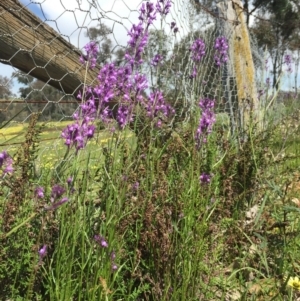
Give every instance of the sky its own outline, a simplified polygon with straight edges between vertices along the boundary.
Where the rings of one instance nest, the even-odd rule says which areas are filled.
[[[137,23],[139,14],[138,10],[143,0],[50,0],[20,0],[21,3],[30,10],[44,22],[52,27],[71,43],[78,48],[82,49],[89,40],[85,35],[86,29],[92,26],[97,26],[99,20],[112,29],[113,33],[109,37],[113,42],[113,46],[120,45],[126,46],[128,38],[127,32],[131,27],[133,23]],[[173,0],[171,13],[164,22],[170,24],[171,21],[175,20],[179,27],[179,35],[177,41],[183,35],[188,32],[189,24],[186,0]],[[10,77],[12,72],[15,71],[12,67],[6,65],[0,64],[1,71],[0,74]],[[20,86],[15,80],[14,83],[13,92],[17,94]],[[154,25],[157,29],[161,26],[160,22],[156,21]],[[287,86],[285,77],[283,83],[283,87]],[[169,29],[169,26],[163,26],[165,27]]]

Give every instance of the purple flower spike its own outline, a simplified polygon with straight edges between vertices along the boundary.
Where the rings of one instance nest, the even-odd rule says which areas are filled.
[[[132,121],[133,121],[132,114],[132,106],[130,106],[120,105],[117,112],[117,121],[121,129],[124,129],[126,125]]]
[[[146,108],[147,116],[151,119],[153,119],[157,117],[161,117],[164,119],[169,117],[175,113],[175,111],[170,105],[166,103],[162,93],[161,91],[156,91],[155,93],[151,93],[149,98],[146,102],[145,99],[143,103],[145,110]]]
[[[100,246],[104,248],[108,248],[108,244],[107,242],[104,238],[104,237],[97,235],[96,236],[95,234],[94,239]]]
[[[151,63],[152,66],[156,66],[161,63],[162,59],[163,61],[163,56],[162,56],[158,54],[156,54],[152,60]]]
[[[114,263],[112,263],[112,271],[114,271],[114,272],[118,270],[118,266]]]
[[[203,173],[202,173],[199,178],[201,184],[209,184],[211,180],[211,176],[209,174]]]
[[[89,99],[84,103],[80,105],[80,111],[73,114],[73,118],[75,119],[75,123],[68,125],[62,132],[62,136],[65,140],[65,144],[70,148],[73,146],[75,146],[77,152],[86,146],[88,140],[92,138],[94,134],[96,127],[92,123],[95,118],[96,112],[96,107],[93,99]],[[89,91],[86,92],[89,94]]]
[[[99,51],[97,43],[94,41],[92,41],[85,45],[84,48],[87,54],[80,57],[80,61],[82,64],[86,64],[84,63],[87,62],[90,64],[90,68],[92,69],[96,67],[97,57]]]
[[[292,65],[291,67],[292,63],[292,59],[291,55],[286,54],[284,57],[284,63],[286,64],[287,68],[287,70],[286,71],[290,73],[292,73]]]
[[[37,187],[35,190],[35,196],[39,199],[45,198],[44,197],[44,188],[42,187]]]
[[[116,255],[114,251],[112,251],[111,254],[111,260],[114,261],[116,259]]]
[[[39,260],[41,263],[43,259],[47,254],[47,245],[43,245],[43,246],[38,252],[39,256]]]
[[[44,209],[48,211],[52,210],[55,210],[62,205],[68,201],[68,199],[69,198],[65,197],[63,198],[59,201],[53,204],[52,205],[52,206],[47,207]]]
[[[103,239],[101,241],[101,245],[103,248],[107,248],[108,247],[108,243]]]
[[[0,153],[0,171],[1,169],[3,173],[2,176],[3,176],[8,173],[12,173],[14,169],[13,168],[12,166],[13,162],[12,158],[10,157],[6,151],[2,151],[4,152]]]
[[[213,110],[215,101],[208,98],[204,98],[206,99],[200,99],[199,104],[200,108],[202,109],[202,113],[196,133],[195,137],[197,150],[198,149],[200,149],[202,143],[206,143],[207,141],[207,136],[211,133],[212,129],[213,126],[216,120],[215,115]]]
[[[192,54],[192,59],[196,62],[200,62],[203,57],[204,57],[206,52],[205,51],[205,44],[203,40],[201,39],[196,39],[193,43],[190,49]]]
[[[158,0],[156,6],[157,11],[163,16],[164,14],[165,16],[170,12],[171,4],[171,0]]]
[[[140,14],[139,19],[141,22],[145,22],[147,25],[148,26],[153,23],[154,20],[156,20],[156,12],[154,6],[154,4],[148,1],[147,3],[146,1],[146,6],[144,1],[142,4],[142,5],[140,9]]]
[[[228,61],[228,53],[227,55],[228,49],[228,45],[227,40],[225,37],[221,36],[222,37],[218,37],[215,42],[215,54],[214,58],[215,60],[215,64],[219,67],[220,67]]]
[[[70,176],[67,180],[68,187],[69,186],[72,184],[73,181],[73,178],[71,177]]]
[[[190,75],[190,79],[196,78],[197,74],[197,68],[195,67],[194,66],[192,74]]]
[[[55,184],[52,188],[51,196],[51,200],[52,202],[58,198],[62,196],[65,191],[65,189],[61,186],[57,184]]]
[[[132,186],[133,190],[138,190],[139,186],[139,182],[135,182]]]

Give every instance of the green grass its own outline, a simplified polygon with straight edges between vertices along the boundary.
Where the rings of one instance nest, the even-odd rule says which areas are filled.
[[[0,196],[1,230],[1,254],[0,271],[1,299],[24,300],[151,300],[155,301],[202,300],[296,300],[299,293],[288,285],[288,277],[300,275],[298,252],[300,244],[300,200],[298,122],[288,115],[283,115],[285,122],[272,124],[264,133],[250,132],[238,148],[235,138],[225,131],[222,120],[218,122],[204,147],[196,152],[194,136],[197,119],[176,127],[169,136],[168,127],[157,130],[145,125],[135,133],[129,129],[124,132],[99,131],[96,138],[77,154],[72,150],[68,152],[59,136],[64,124],[43,127],[41,134],[35,133],[27,151],[22,152],[13,146],[7,149],[18,163],[15,167],[15,173],[0,180],[3,190]],[[27,127],[17,130],[1,128],[5,135],[14,135],[16,141],[25,139]],[[63,186],[65,191],[61,197],[51,201],[51,188],[56,184]],[[209,185],[200,185],[199,176],[203,171],[214,175]],[[67,197],[68,201],[56,210],[44,210],[63,197]],[[37,199],[34,193],[37,186],[45,187],[45,198]],[[47,255],[39,262],[38,250],[44,245],[48,246]],[[93,238],[98,234],[109,244],[104,248]],[[69,177],[73,178],[72,184],[66,184]],[[114,263],[118,269],[111,269]],[[53,137],[58,139],[46,140]]]

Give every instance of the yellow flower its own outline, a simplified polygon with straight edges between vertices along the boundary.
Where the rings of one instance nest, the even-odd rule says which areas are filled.
[[[293,288],[293,289],[300,290],[300,281],[298,277],[290,277],[288,281],[287,285]]]

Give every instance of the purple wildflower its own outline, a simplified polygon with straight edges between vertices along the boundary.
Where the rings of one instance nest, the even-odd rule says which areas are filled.
[[[138,190],[139,186],[139,182],[135,182],[132,186],[133,190]]]
[[[80,112],[76,112],[72,115],[75,120],[75,123],[69,125],[63,130],[61,136],[65,139],[65,143],[70,149],[74,145],[76,149],[76,152],[85,147],[87,141],[93,137],[96,127],[92,123],[95,117],[96,111],[96,107],[93,99],[90,99],[84,103],[80,105]]]
[[[97,57],[99,50],[97,43],[94,41],[92,41],[85,45],[84,48],[87,54],[80,57],[80,62],[83,64],[85,64],[85,62],[88,62],[91,69],[95,68],[96,67]]]
[[[195,136],[197,149],[201,148],[201,143],[206,143],[208,134],[210,134],[212,130],[213,125],[215,122],[215,115],[213,110],[215,101],[208,98],[204,98],[206,99],[200,99],[199,104],[199,105],[202,110],[202,114],[199,121],[199,125],[197,129],[196,134]]]
[[[132,106],[119,105],[119,107],[117,113],[117,117],[116,117],[118,124],[121,129],[124,129],[127,124],[133,121],[132,112]]]
[[[270,87],[270,80],[269,76],[266,80],[266,86],[269,87]]]
[[[193,43],[190,49],[192,54],[192,59],[196,62],[200,62],[201,60],[205,55],[205,44],[203,40],[201,39],[196,39]]]
[[[176,34],[179,30],[177,26],[176,27],[176,22],[174,21],[172,21],[170,25],[171,30]]]
[[[139,20],[142,22],[145,22],[147,25],[148,26],[153,23],[154,20],[156,20],[156,12],[154,6],[154,4],[148,1],[147,1],[145,6],[145,2],[143,2],[141,7],[140,10]]]
[[[101,247],[106,248],[108,247],[108,243],[107,242],[104,238],[104,237],[97,235],[96,236],[95,234],[94,239]]]
[[[112,251],[111,254],[111,259],[113,262],[116,258],[116,256],[115,251]]]
[[[153,119],[157,117],[164,118],[166,118],[175,113],[175,111],[170,105],[165,102],[163,95],[161,91],[156,91],[155,93],[151,93],[149,98],[146,102],[145,99],[143,103],[145,110],[146,108],[147,116],[151,119]]]
[[[132,70],[133,70],[135,65],[141,65],[143,62],[142,58],[142,54],[148,42],[148,34],[147,29],[145,30],[142,23],[140,23],[137,25],[133,24],[132,28],[131,29],[128,33],[130,37],[130,39],[128,43],[130,47],[129,48],[126,53],[125,56],[126,61],[131,65]]]
[[[68,200],[68,198],[67,197],[63,197],[60,201],[53,203],[51,206],[45,207],[45,210],[49,211],[51,210],[55,210],[63,204],[67,202]]]
[[[110,258],[111,260],[112,271],[117,271],[118,267],[115,262],[116,256],[115,251],[112,251],[111,254]]]
[[[44,197],[44,188],[42,187],[37,187],[35,190],[35,196],[39,199],[45,198]]]
[[[265,70],[268,71],[269,67],[268,63],[268,59],[266,59],[265,62]]]
[[[192,74],[190,75],[190,79],[196,78],[197,74],[197,68],[195,67],[194,66]]]
[[[117,67],[113,64],[106,64],[101,69],[98,76],[99,83],[96,87],[92,88],[91,97],[97,100],[97,117],[101,119],[103,122],[108,123],[111,117],[115,117],[121,129],[122,129],[133,120],[133,109],[134,105],[133,100],[133,95],[135,101],[141,101],[143,97],[142,96],[148,87],[147,79],[145,75],[138,73],[133,73],[130,63],[124,67]],[[112,114],[112,110],[109,106],[112,100],[116,99],[116,98],[120,100],[117,113]],[[135,64],[135,60],[133,58],[133,64]]]
[[[52,187],[51,196],[51,201],[53,201],[62,196],[65,191],[65,189],[61,186],[57,184],[56,184]]]
[[[216,65],[219,67],[221,66],[228,61],[228,53],[227,55],[228,49],[228,44],[226,38],[223,36],[219,37],[218,37],[215,42],[215,55],[214,57]]]
[[[158,0],[156,6],[157,11],[163,16],[164,14],[165,16],[170,12],[171,4],[171,0]]]
[[[152,60],[151,63],[152,66],[156,66],[163,60],[163,56],[158,54],[156,54]]]
[[[139,103],[146,109],[147,113],[150,118],[156,118],[155,122],[157,126],[161,126],[161,120],[174,111],[171,107],[164,102],[161,92],[153,93],[150,97],[149,101],[145,101],[146,90],[148,87],[147,77],[136,70],[143,62],[143,54],[148,41],[149,34],[148,29],[155,19],[158,12],[165,16],[169,12],[171,5],[171,0],[158,0],[156,7],[152,2],[143,2],[139,11],[139,24],[133,24],[128,33],[129,38],[128,45],[125,55],[125,66],[117,66],[113,64],[106,64],[100,69],[97,77],[98,81],[98,85],[91,87],[86,87],[84,92],[79,93],[78,98],[85,102],[80,105],[80,109],[73,116],[75,122],[64,129],[61,136],[65,139],[65,144],[70,148],[74,146],[77,152],[86,146],[88,139],[94,137],[95,127],[92,123],[96,118],[105,123],[109,123],[113,118],[116,119],[120,128],[124,129],[127,124],[133,121],[135,104]],[[88,59],[93,62],[93,67],[98,51],[98,45],[94,42],[90,42],[85,48],[88,56],[80,58],[83,63]],[[163,59],[162,55],[156,54],[152,61],[152,66],[157,66]],[[175,22],[171,22],[171,28],[174,32],[178,31]],[[115,100],[118,100],[114,111],[111,105]]]
[[[160,120],[159,118],[156,124],[156,127],[159,128],[161,128],[162,124],[161,118]]]
[[[215,100],[212,100],[208,98],[203,98],[205,99],[200,99],[199,104],[199,106],[203,111],[212,109],[214,108]]]
[[[43,245],[43,247],[38,251],[39,257],[39,262],[41,263],[44,258],[47,254],[47,245]]]
[[[263,89],[259,89],[261,90],[258,90],[258,98],[260,101],[260,98],[264,95],[265,91]]]
[[[68,186],[70,186],[71,185],[73,181],[73,177],[68,177],[67,182]]]
[[[8,173],[12,173],[14,169],[13,168],[12,166],[13,162],[12,158],[10,157],[6,151],[2,151],[4,152],[0,153],[0,171],[2,168],[2,176],[3,176]]]
[[[200,183],[203,184],[209,184],[211,180],[211,176],[209,174],[203,173],[202,173],[199,178]]]
[[[286,64],[287,68],[287,70],[286,71],[290,73],[292,73],[292,65],[291,67],[292,63],[292,59],[291,55],[286,54],[284,57],[284,63]]]

